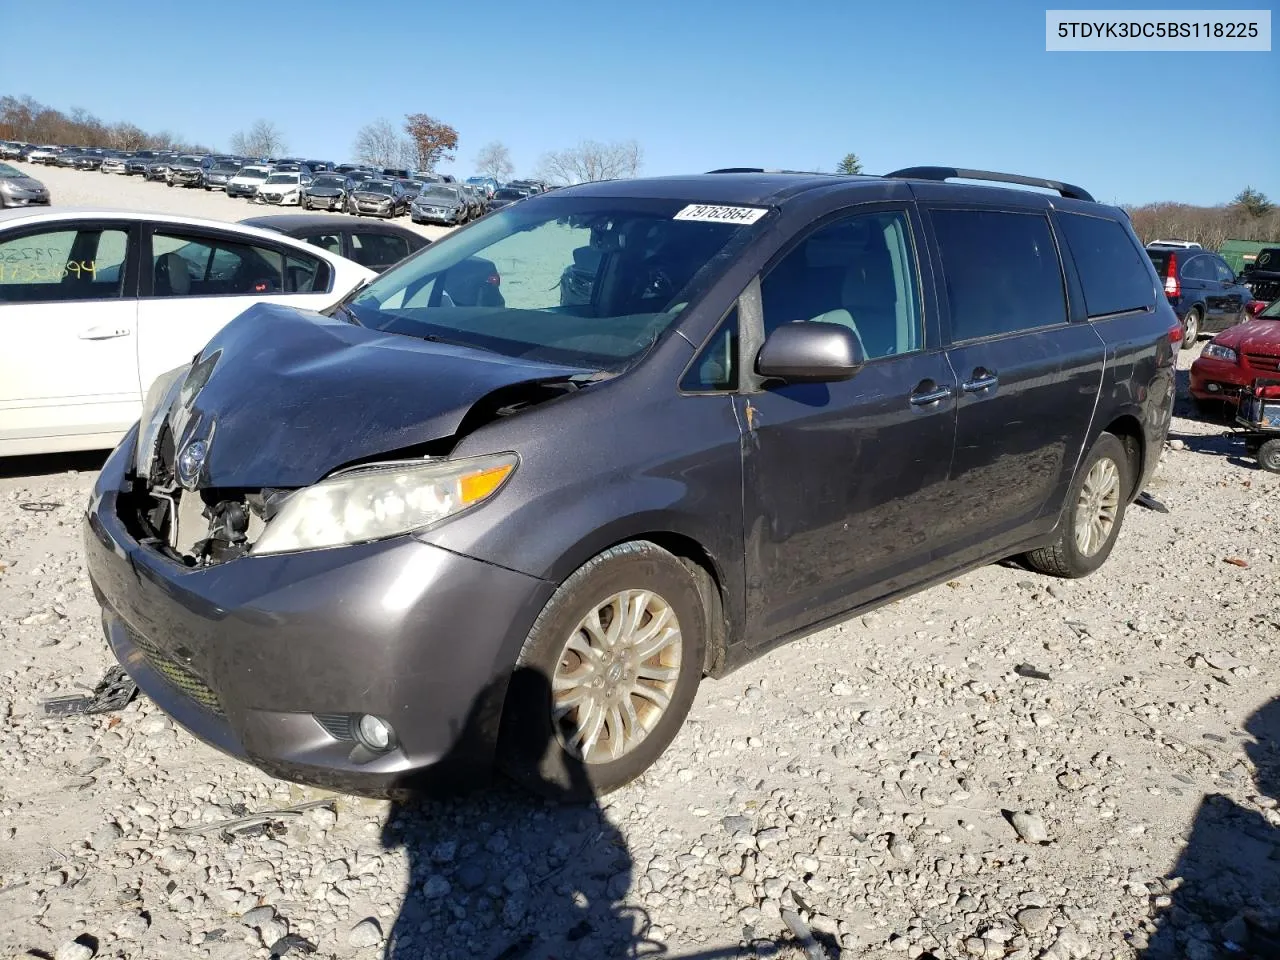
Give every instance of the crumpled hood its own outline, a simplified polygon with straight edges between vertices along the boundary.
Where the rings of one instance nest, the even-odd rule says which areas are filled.
[[[1232,327],[1218,334],[1213,338],[1216,343],[1238,350],[1263,352],[1269,354],[1280,353],[1280,319],[1270,318],[1259,318],[1250,320]]]
[[[272,487],[294,488],[312,484],[342,465],[452,435],[472,405],[496,389],[528,381],[559,380],[586,372],[577,368],[533,362],[378,331],[281,305],[257,304],[223,328],[196,358],[192,375],[206,380],[186,405],[176,404],[167,417],[179,453],[193,440],[204,440],[208,446],[200,486],[253,488]]]

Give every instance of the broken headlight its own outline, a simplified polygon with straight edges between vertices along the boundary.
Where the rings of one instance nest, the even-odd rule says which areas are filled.
[[[187,364],[160,375],[152,384],[146,395],[142,410],[135,452],[135,474],[144,481],[148,478],[159,433],[174,400],[191,366]]]
[[[514,454],[502,454],[468,459],[370,465],[341,473],[296,492],[281,504],[250,552],[261,555],[357,543],[387,538],[420,529],[484,502],[499,491],[513,473],[518,461]]]

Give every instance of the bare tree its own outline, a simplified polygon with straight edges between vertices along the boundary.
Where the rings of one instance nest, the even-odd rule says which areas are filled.
[[[362,127],[357,133],[354,145],[355,158],[361,162],[379,167],[396,167],[412,162],[413,148],[409,141],[401,135],[390,121],[383,117]]]
[[[424,113],[406,115],[404,128],[409,137],[412,147],[413,161],[418,170],[432,171],[441,160],[452,160],[458,143],[458,134],[455,128]]]
[[[111,146],[119,150],[130,151],[141,149],[149,140],[148,134],[135,124],[124,122],[113,124],[108,130],[107,139]]]
[[[264,119],[257,119],[248,131],[239,131],[231,137],[230,144],[232,152],[245,156],[260,157],[274,157],[284,153],[287,148],[283,134],[274,122]]]
[[[494,178],[500,182],[504,182],[510,179],[514,171],[514,167],[507,147],[499,141],[494,141],[485,145],[478,153],[475,160],[476,169],[480,174]]]
[[[544,154],[540,161],[539,172],[542,178],[554,184],[561,185],[631,177],[636,175],[642,163],[642,148],[635,140],[617,141],[606,143],[588,140],[580,143],[575,147]]]

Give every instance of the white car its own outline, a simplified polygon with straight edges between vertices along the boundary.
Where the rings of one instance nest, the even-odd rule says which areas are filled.
[[[52,163],[61,151],[59,147],[48,145],[44,145],[29,152],[27,160],[32,163]]]
[[[233,177],[227,183],[226,192],[229,197],[241,196],[253,199],[258,189],[270,175],[272,171],[271,167],[262,165],[249,165],[244,167]]]
[[[275,232],[223,222],[151,213],[63,208],[26,208],[0,212],[0,456],[112,447],[139,416],[143,397],[156,377],[190,360],[220,328],[255,303],[270,302],[313,310],[329,308],[376,273],[331,252]]]
[[[272,173],[262,182],[253,198],[255,202],[279,205],[300,205],[303,191],[313,178],[303,173],[278,171]]]

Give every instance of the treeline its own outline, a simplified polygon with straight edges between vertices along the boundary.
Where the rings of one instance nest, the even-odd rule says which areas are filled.
[[[122,150],[161,149],[195,153],[213,152],[206,145],[185,140],[181,135],[168,131],[148,132],[130,122],[106,122],[83,108],[75,107],[65,112],[41,103],[28,95],[20,96],[0,95],[0,139],[85,147],[108,147]]]
[[[1126,207],[1136,231],[1144,243],[1159,239],[1179,239],[1197,242],[1206,248],[1216,250],[1228,239],[1280,242],[1280,209],[1270,202],[1265,195],[1247,187],[1231,203],[1210,207],[1196,206],[1170,202],[1155,203],[1139,207]]]

